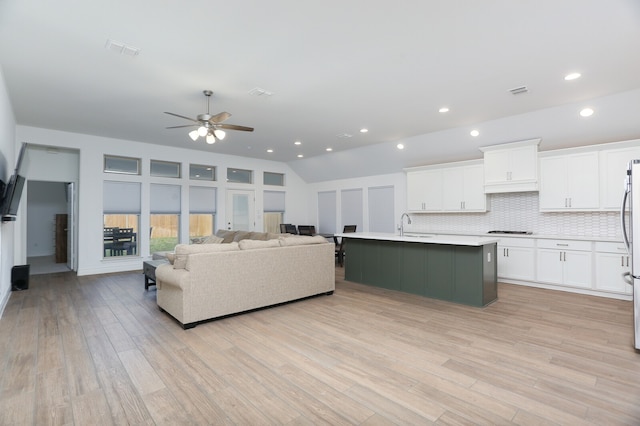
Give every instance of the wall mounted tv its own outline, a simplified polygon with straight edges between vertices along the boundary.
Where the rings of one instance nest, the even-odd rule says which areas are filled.
[[[27,144],[23,142],[19,153],[15,170],[5,188],[0,207],[0,214],[2,222],[15,221],[24,185],[26,180],[24,176],[20,174],[27,146]]]
[[[16,220],[16,217],[19,204],[25,181],[24,177],[15,173],[11,177],[6,187],[5,193],[2,202],[2,206],[1,213],[3,222]]]

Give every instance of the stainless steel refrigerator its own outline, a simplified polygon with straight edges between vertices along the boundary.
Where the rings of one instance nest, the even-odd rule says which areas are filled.
[[[640,350],[640,160],[633,160],[629,162],[625,184],[625,189],[621,209],[621,221],[623,238],[632,262],[630,272],[625,274],[628,283],[633,285],[634,327],[634,345],[636,350]],[[625,212],[628,206],[629,211],[628,218],[628,226]]]

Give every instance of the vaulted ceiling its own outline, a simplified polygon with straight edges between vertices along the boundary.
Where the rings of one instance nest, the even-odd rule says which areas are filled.
[[[0,5],[0,61],[18,124],[288,162],[340,153],[355,148],[398,141],[455,128],[472,128],[476,124],[640,89],[640,2],[633,0],[402,0],[394,3],[359,0],[327,0],[315,3],[292,0],[185,1],[149,0],[96,2],[76,0],[1,0]],[[188,138],[189,128],[165,129],[192,123],[163,113],[167,111],[193,118],[207,110],[204,89],[212,89],[211,114],[226,111],[233,115],[225,123],[254,127],[254,132],[227,131],[226,138],[211,145]],[[442,158],[447,158],[446,149],[457,150],[454,143],[437,147]],[[581,78],[569,82],[563,78],[572,71],[582,73]],[[509,90],[526,86],[527,92],[515,96]]]

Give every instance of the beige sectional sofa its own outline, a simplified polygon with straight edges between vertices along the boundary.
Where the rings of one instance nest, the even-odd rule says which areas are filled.
[[[172,264],[159,265],[156,271],[157,297],[158,306],[179,321],[184,329],[193,327],[200,322],[321,294],[332,294],[335,288],[334,244],[328,242],[323,237],[281,236],[268,240],[244,239],[221,244],[196,244],[176,246]]]

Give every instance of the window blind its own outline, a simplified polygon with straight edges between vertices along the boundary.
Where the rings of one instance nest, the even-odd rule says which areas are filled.
[[[216,188],[211,187],[189,186],[189,207],[190,213],[197,214],[215,213],[217,205],[216,204]]]
[[[264,191],[264,205],[263,210],[266,212],[285,212],[285,192],[281,191]]]
[[[103,210],[104,214],[139,214],[141,210],[141,184],[136,182],[103,181]]]
[[[177,185],[151,184],[150,187],[150,214],[180,214],[181,210],[181,204],[180,193],[181,187]]]

